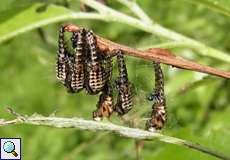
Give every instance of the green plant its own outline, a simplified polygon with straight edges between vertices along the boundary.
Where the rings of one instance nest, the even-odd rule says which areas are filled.
[[[133,47],[145,48],[156,47],[169,48],[176,53],[200,63],[223,69],[229,70],[230,57],[228,53],[229,49],[228,19],[230,14],[228,0],[204,0],[200,1],[194,0],[169,0],[139,1],[117,0],[121,5],[114,1],[110,1],[110,7],[102,5],[93,0],[85,0],[81,1],[95,9],[95,12],[85,13],[78,11],[80,1],[68,0],[31,1],[25,0],[1,0],[0,5],[0,44],[1,56],[0,61],[1,77],[0,106],[12,106],[21,113],[30,114],[36,112],[47,114],[59,109],[58,116],[73,116],[77,115],[86,118],[91,118],[90,112],[98,98],[82,95],[68,95],[60,85],[55,83],[55,76],[54,69],[58,23],[66,21],[81,25],[93,29],[96,33],[114,41]],[[229,80],[207,76],[197,73],[163,67],[166,77],[166,95],[168,100],[169,116],[168,126],[163,130],[163,134],[171,135],[194,142],[198,142],[206,146],[222,152],[228,154],[229,143],[229,93],[230,87]],[[105,159],[110,156],[114,159],[132,159],[136,157],[134,153],[139,151],[133,149],[133,140],[115,136],[106,136],[106,134],[77,131],[73,129],[67,130],[49,129],[41,127],[33,128],[22,126],[7,126],[0,129],[1,136],[19,136],[23,138],[23,146],[25,159],[77,159]],[[152,84],[153,78],[151,73],[152,69],[149,62],[133,58],[128,58],[128,66],[130,80],[134,82],[136,89],[135,109],[126,118],[130,126],[141,127],[144,121],[140,118],[145,116],[146,111],[151,108],[151,104],[143,100],[146,93],[152,89]],[[139,152],[144,159],[169,159],[181,159],[186,157],[192,159],[217,159],[212,157],[171,145],[166,145],[158,141],[144,143],[144,149]],[[4,110],[0,110],[1,118],[10,119]],[[112,121],[121,125],[128,125],[113,117]],[[136,148],[141,148],[140,143],[136,142]],[[223,159],[230,159],[226,155]],[[6,122],[1,120],[1,124]],[[138,4],[142,6],[143,10]]]

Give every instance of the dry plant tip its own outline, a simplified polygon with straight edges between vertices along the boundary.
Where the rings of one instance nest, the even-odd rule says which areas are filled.
[[[112,51],[115,50],[122,50],[126,55],[133,56],[135,57],[162,63],[168,65],[182,69],[190,70],[194,71],[208,74],[225,78],[229,78],[230,80],[230,72],[226,71],[219,70],[211,67],[196,63],[178,56],[177,56],[170,51],[166,49],[156,48],[151,48],[145,51],[140,50],[123,45],[110,41],[99,36],[96,36],[98,45],[101,51],[111,51],[106,53],[112,54],[112,56],[114,56]],[[79,31],[81,27],[72,24],[69,24],[65,25],[64,30],[67,32],[74,32]]]

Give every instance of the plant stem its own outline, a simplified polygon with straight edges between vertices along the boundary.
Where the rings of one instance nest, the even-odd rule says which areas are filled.
[[[184,0],[187,1],[189,3],[194,3],[194,4],[198,3],[204,5],[204,6],[209,8],[226,16],[230,17],[230,10],[228,6],[229,5],[224,5],[224,3],[225,1],[220,2],[222,1],[217,2],[219,1],[202,0]]]
[[[42,126],[47,126],[59,128],[75,128],[80,130],[99,131],[109,131],[120,135],[124,137],[141,140],[152,140],[157,139],[163,142],[173,144],[180,146],[187,147],[207,154],[224,160],[230,160],[230,157],[227,156],[221,153],[216,152],[198,144],[195,144],[191,142],[177,138],[164,135],[160,133],[154,132],[150,132],[135,128],[132,128],[116,125],[112,123],[98,122],[89,120],[85,120],[80,118],[73,118],[51,117],[45,117],[37,114],[30,116],[24,116],[16,114],[12,109],[9,111],[14,113],[11,113],[18,117],[17,118],[13,120],[7,121],[1,120],[0,122],[0,126],[3,126],[17,124],[26,124]]]
[[[230,78],[230,72],[224,71],[219,70],[211,67],[206,66],[187,60],[181,57],[175,55],[171,52],[168,50],[157,48],[151,48],[145,51],[143,51],[123,45],[116,43],[113,42],[98,36],[96,36],[97,40],[97,44],[101,51],[103,51],[108,54],[110,54],[114,57],[114,50],[122,49],[125,54],[136,57],[154,61],[174,66],[175,67],[190,70],[206,73],[226,78]],[[75,32],[80,30],[80,27],[75,25],[73,25],[69,24],[65,26],[65,31],[70,32]]]
[[[194,50],[196,50],[196,46],[192,47],[192,45],[188,43],[182,42],[177,42],[173,41],[171,42],[167,42],[158,44],[143,46],[138,47],[141,49],[156,48],[163,48],[167,49],[180,48],[194,48]],[[199,51],[198,49],[197,51]]]
[[[32,30],[49,24],[71,19],[92,19],[103,20],[107,17],[106,16],[98,14],[99,13],[92,13],[73,12],[65,14],[64,14],[60,16],[53,17],[39,21],[37,21],[37,22],[21,28],[19,28],[15,31],[9,33],[0,37],[0,43],[1,43],[11,38],[21,34]],[[1,27],[4,28],[6,27]]]
[[[140,18],[140,20],[141,20],[145,23],[150,24],[154,23],[153,22],[149,17],[139,6],[136,2],[128,0],[116,0],[121,3],[130,9],[134,14]]]
[[[226,62],[230,62],[230,55],[227,54],[223,52],[207,46],[199,42],[175,32],[165,28],[156,23],[145,25],[147,24],[140,20],[127,15],[110,8],[97,2],[93,0],[79,0],[81,1],[89,6],[90,6],[95,9],[102,14],[94,13],[87,13],[75,12],[70,10],[70,13],[68,13],[61,15],[52,17],[45,19],[39,20],[32,23],[23,25],[19,28],[16,29],[18,30],[13,30],[3,35],[1,35],[0,39],[0,43],[9,39],[16,36],[26,32],[46,25],[63,21],[73,19],[95,19],[110,22],[118,22],[129,25],[142,30],[159,36],[167,39],[183,44],[181,43],[189,44],[191,44],[186,47],[194,49],[201,51],[199,53],[205,56],[207,56],[215,58]],[[8,28],[2,23],[0,28]],[[6,24],[9,25],[11,24]]]
[[[99,3],[93,0],[79,0],[81,1],[87,5],[93,8],[99,12],[106,15],[106,20],[111,21],[113,21],[123,23],[137,28],[142,30],[156,35],[163,38],[174,41],[182,43],[190,44],[192,48],[196,47],[197,50],[200,50],[200,53],[204,56],[209,56],[223,61],[230,62],[230,55],[227,54],[213,48],[209,47],[202,43],[198,41],[192,39],[183,35],[170,30],[156,23],[146,25],[146,24],[139,20],[117,11]]]

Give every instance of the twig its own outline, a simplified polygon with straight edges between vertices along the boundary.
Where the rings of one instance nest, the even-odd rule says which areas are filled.
[[[175,32],[162,26],[155,22],[151,24],[147,25],[142,21],[138,19],[123,13],[115,10],[107,6],[101,4],[94,0],[79,0],[82,2],[98,11],[98,13],[88,13],[76,12],[70,9],[66,12],[62,14],[54,14],[52,8],[51,11],[48,7],[47,12],[51,12],[53,16],[47,16],[49,17],[43,16],[46,18],[41,18],[41,14],[33,15],[36,20],[29,23],[23,19],[19,18],[17,19],[22,23],[16,28],[10,28],[7,26],[14,26],[15,22],[15,19],[10,19],[4,23],[0,24],[1,35],[0,39],[0,43],[4,42],[11,38],[32,30],[49,24],[60,22],[72,19],[93,19],[100,20],[108,22],[115,22],[125,24],[139,29],[158,36],[181,44],[185,43],[186,45],[191,44],[186,47],[198,50],[201,55],[206,56],[212,57],[226,62],[230,62],[230,55],[228,54],[208,46],[198,41],[192,39],[181,34]],[[34,13],[40,4],[34,4],[31,8],[29,13]],[[58,9],[62,8],[52,5]]]
[[[196,71],[199,72],[210,74],[226,78],[230,78],[230,72],[224,71],[219,70],[211,67],[206,66],[187,60],[181,57],[179,57],[175,55],[171,52],[169,50],[157,48],[153,48],[145,51],[143,51],[125,46],[117,43],[115,43],[106,39],[96,36],[97,38],[98,47],[103,51],[108,51],[110,52],[107,52],[112,54],[114,50],[119,49],[124,50],[125,54],[136,57],[141,58],[148,60],[157,61],[166,64],[171,65],[178,68]],[[66,25],[65,30],[69,32],[79,31],[80,27],[73,25],[68,24],[70,25]]]
[[[23,116],[23,118],[20,117],[13,120],[7,121],[0,121],[0,126],[3,126],[17,124],[28,124],[42,126],[48,126],[58,128],[75,128],[80,130],[99,131],[109,131],[120,135],[124,137],[141,140],[152,140],[157,139],[163,142],[164,142],[193,149],[207,154],[224,160],[230,160],[230,157],[207,148],[198,144],[195,144],[191,142],[177,138],[164,135],[160,133],[154,132],[150,132],[135,128],[132,128],[116,125],[112,123],[106,122],[98,122],[89,120],[85,120],[80,118],[73,118],[51,117],[46,117],[36,114],[35,115],[29,116]]]
[[[196,48],[197,46],[198,45],[193,46],[189,43],[183,42],[178,42],[173,41],[169,42],[166,42],[158,44],[149,45],[145,46],[141,46],[139,47],[140,49],[155,48],[162,48],[166,49],[177,48],[189,48],[197,51],[198,53],[199,51],[200,50]]]
[[[200,53],[204,56],[208,56],[222,60],[226,62],[230,62],[230,55],[227,54],[223,52],[210,47],[200,42],[190,38],[166,28],[156,23],[157,22],[147,25],[138,19],[132,17],[106,6],[99,3],[94,0],[79,0],[83,3],[93,8],[97,11],[103,15],[107,15],[106,20],[110,21],[118,22],[129,25],[147,32],[172,41],[183,43],[191,44],[192,49],[195,45],[197,50],[200,50],[199,54]]]

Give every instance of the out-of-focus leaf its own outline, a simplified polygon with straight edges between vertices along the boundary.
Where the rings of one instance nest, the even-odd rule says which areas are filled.
[[[52,4],[45,7],[43,6],[47,4],[37,3],[22,10],[18,13],[17,12],[19,11],[14,11],[10,10],[4,12],[3,16],[8,16],[9,14],[14,15],[12,14],[17,13],[13,16],[10,16],[8,20],[4,19],[4,23],[0,23],[0,43],[14,36],[22,33],[26,31],[31,30],[39,26],[45,25],[50,23],[59,21],[63,19],[68,15],[72,13],[72,11],[63,7],[57,6]],[[42,10],[41,12],[41,8],[45,8]],[[4,17],[1,16],[2,20]]]
[[[186,0],[193,3],[199,3],[205,5],[207,7],[220,13],[230,17],[230,1],[228,0]]]
[[[12,5],[13,0],[1,0],[0,11],[0,12],[8,9],[11,8],[11,3]]]
[[[33,0],[1,0],[0,11],[0,12],[10,10],[17,10],[19,8],[29,6],[39,2],[44,3],[50,4],[53,3],[59,3],[62,1],[60,0],[35,0],[37,1]]]

